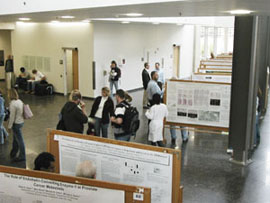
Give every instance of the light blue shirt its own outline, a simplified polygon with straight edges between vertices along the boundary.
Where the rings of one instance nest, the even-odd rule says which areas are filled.
[[[154,94],[156,94],[156,93],[161,95],[162,98],[163,94],[163,93],[158,85],[156,81],[152,80],[150,80],[147,86],[147,91],[146,89],[147,93],[147,96],[149,100],[152,100]]]
[[[159,77],[158,80],[160,82],[163,84],[165,83],[164,73],[162,69],[160,68],[159,70],[155,69],[155,71],[157,71]]]
[[[1,117],[3,115],[5,115],[5,104],[4,106],[5,101],[3,97],[1,95],[0,97],[0,113]]]

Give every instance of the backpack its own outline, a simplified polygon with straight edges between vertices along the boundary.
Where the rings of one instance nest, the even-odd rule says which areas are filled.
[[[139,113],[136,108],[130,105],[129,106],[125,105],[125,110],[123,122],[123,126],[122,127],[125,132],[125,133],[129,133],[133,135],[135,135],[140,126]]]

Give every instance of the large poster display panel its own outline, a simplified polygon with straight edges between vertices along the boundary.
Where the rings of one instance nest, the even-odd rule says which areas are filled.
[[[8,173],[0,172],[0,202],[3,203],[69,203],[103,203],[114,202],[125,203],[125,193],[124,191],[95,187],[91,186],[68,183],[65,182],[47,179]]]
[[[227,83],[231,83],[231,77],[232,79],[231,75],[211,75],[203,74],[205,75],[200,75],[196,74],[198,75],[192,75],[192,81],[196,81],[211,82]]]
[[[141,149],[120,145],[76,138],[59,135],[55,135],[54,139],[58,141],[59,145],[59,156],[60,172],[61,174],[75,176],[76,167],[79,163],[86,160],[90,160],[94,162],[97,168],[97,172],[96,179],[99,180],[125,184],[130,184],[140,186],[151,187],[151,203],[159,203],[172,202],[172,190],[173,158],[172,154],[165,153]]]
[[[229,128],[230,101],[230,94],[231,88],[230,84],[222,83],[209,83],[203,82],[181,81],[168,81],[166,91],[166,103],[168,107],[169,112],[169,116],[167,117],[166,122],[173,123],[186,124],[200,126],[205,126],[221,128]]]

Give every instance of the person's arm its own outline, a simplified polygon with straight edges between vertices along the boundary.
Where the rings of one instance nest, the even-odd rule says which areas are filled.
[[[10,107],[9,108],[10,112],[10,116],[8,125],[8,129],[11,129],[13,125],[14,121],[15,123],[15,119],[16,109],[15,104],[10,103]]]
[[[123,123],[123,119],[125,111],[125,107],[119,107],[117,108],[116,108],[115,112],[115,116],[112,116],[111,118],[111,122],[116,124],[121,125]]]
[[[149,111],[148,109],[145,114],[146,117],[150,120],[152,120],[154,116],[153,107],[151,107]]]
[[[85,105],[84,103],[81,104],[81,108],[78,107],[74,109],[76,109],[75,115],[76,119],[80,121],[82,123],[86,123],[88,122],[88,118],[86,114]]]

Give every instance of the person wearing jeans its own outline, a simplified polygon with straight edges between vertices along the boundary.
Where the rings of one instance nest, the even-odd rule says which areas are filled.
[[[171,128],[170,127],[171,139],[171,144],[174,145],[176,144],[176,138],[177,140],[176,131],[176,126],[170,126]],[[188,132],[184,127],[180,126],[181,130],[182,142],[184,143],[188,142]]]
[[[111,118],[114,114],[114,106],[113,101],[110,97],[110,91],[108,87],[103,87],[101,91],[102,96],[98,96],[95,100],[91,110],[90,116],[88,116],[94,120],[94,123],[95,135],[99,137],[100,135],[100,131],[102,131],[102,137],[107,138],[108,136],[108,128],[110,120],[110,116]]]
[[[5,116],[5,104],[4,104],[5,102],[4,97],[3,99],[2,94],[0,90],[0,144],[4,144],[4,141],[7,136],[8,136],[8,134],[4,126],[3,125],[4,120]]]
[[[109,80],[110,84],[111,98],[113,94],[113,86],[115,87],[115,91],[117,91],[119,87],[118,86],[119,79],[121,76],[121,70],[117,67],[117,63],[114,61],[112,61],[111,64],[111,69],[109,73]]]
[[[10,153],[10,157],[11,157],[13,162],[17,162],[24,161],[26,160],[25,149],[24,141],[22,133],[22,128],[24,124],[23,111],[23,103],[19,98],[17,91],[15,89],[11,89],[10,94],[10,100],[11,98],[10,107],[10,115],[8,127],[9,131],[11,128],[13,132],[13,142],[12,149]],[[19,152],[19,156],[16,156],[18,152]]]

